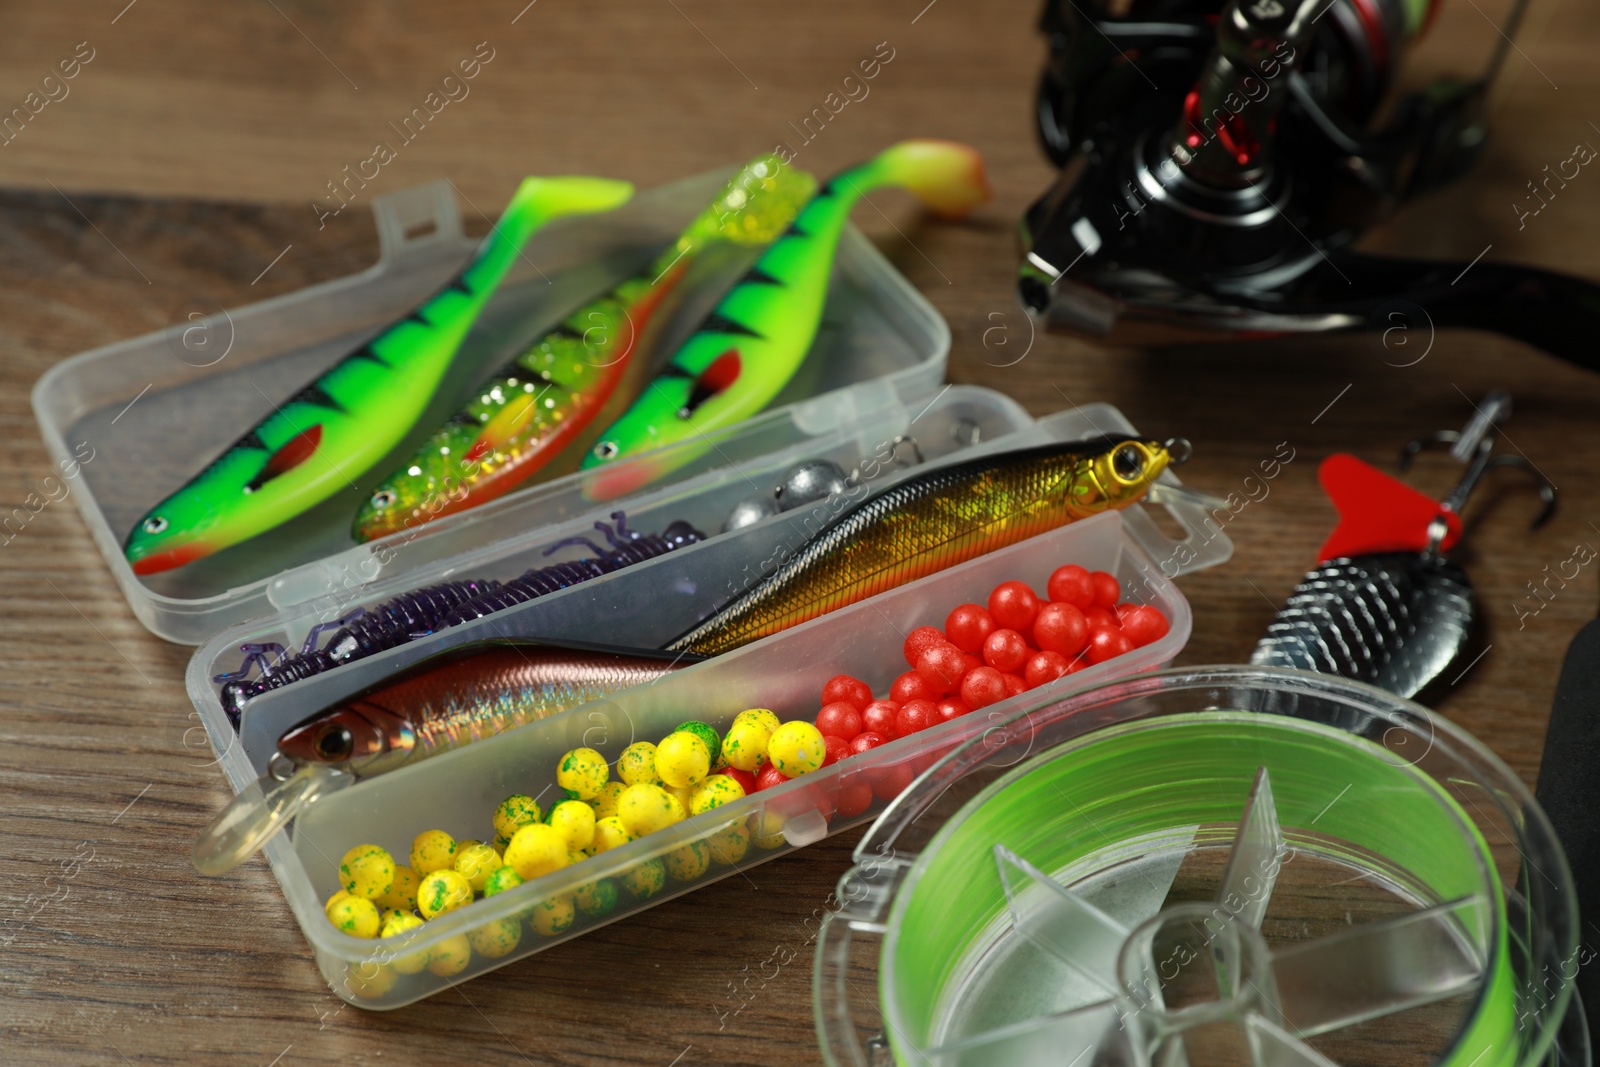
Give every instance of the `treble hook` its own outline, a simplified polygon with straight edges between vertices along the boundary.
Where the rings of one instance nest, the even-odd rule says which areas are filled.
[[[1527,472],[1534,478],[1544,507],[1529,528],[1537,529],[1546,523],[1553,514],[1556,506],[1556,486],[1532,462],[1520,455],[1494,454],[1499,422],[1510,415],[1511,397],[1503,391],[1496,391],[1475,407],[1475,414],[1462,431],[1442,431],[1408,442],[1402,451],[1399,463],[1400,471],[1405,471],[1414,457],[1430,447],[1448,446],[1453,457],[1467,465],[1467,469],[1453,490],[1440,504],[1440,514],[1429,525],[1429,552],[1436,552],[1448,530],[1446,514],[1460,515],[1468,498],[1486,473],[1494,469],[1513,467]]]

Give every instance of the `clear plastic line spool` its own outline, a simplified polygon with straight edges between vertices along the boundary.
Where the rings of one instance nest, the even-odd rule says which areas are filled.
[[[1428,1065],[1503,1067],[1590,1063],[1572,983],[1577,914],[1566,863],[1545,818],[1516,777],[1474,739],[1418,706],[1361,684],[1293,671],[1231,667],[1167,672],[1093,690],[1023,712],[943,759],[903,794],[864,837],[819,941],[815,982],[818,1031],[827,1062],[854,1067],[1054,1064],[1075,1067],[1336,1067]]]

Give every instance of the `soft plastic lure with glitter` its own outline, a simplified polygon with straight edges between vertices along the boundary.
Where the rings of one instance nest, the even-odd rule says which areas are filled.
[[[714,656],[876,594],[1082,518],[1139,501],[1170,463],[1187,457],[1187,444],[1123,437],[1053,445],[991,455],[927,472],[861,501],[804,544],[786,564],[667,647],[671,650]]]
[[[483,504],[521,485],[569,445],[591,423],[623,381],[650,321],[701,251],[719,239],[742,245],[767,245],[787,226],[815,188],[815,179],[805,172],[783,166],[778,157],[768,154],[750,162],[658,257],[607,293],[582,306],[498,371],[479,393],[379,485],[354,519],[353,536],[364,542]]]
[[[894,145],[869,162],[840,173],[822,187],[789,227],[676,351],[665,368],[618,421],[602,432],[583,464],[586,469],[615,463],[653,449],[699,438],[755,414],[773,400],[796,373],[817,334],[839,238],[855,203],[867,192],[886,185],[904,186],[932,211],[952,217],[964,214],[989,196],[981,155],[968,146],[946,141],[910,140]],[[595,478],[589,490],[596,499],[609,499],[636,489],[697,454],[693,447],[681,447],[647,461],[628,463]]]
[[[184,565],[265,532],[292,519],[350,484],[400,442],[426,408],[471,326],[512,265],[530,235],[548,221],[561,216],[611,210],[632,196],[629,183],[595,178],[565,177],[526,179],[472,260],[441,290],[281,404],[190,481],[138,520],[127,537],[124,553],[138,575],[150,575]]]
[[[267,775],[238,795],[198,837],[192,857],[201,874],[221,874],[243,862],[312,800],[364,778],[394,769],[657,678],[698,660],[696,656],[555,645],[523,639],[474,642],[422,661],[301,721],[281,736]]]

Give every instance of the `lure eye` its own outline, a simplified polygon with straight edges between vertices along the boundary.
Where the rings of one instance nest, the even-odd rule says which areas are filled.
[[[370,502],[373,507],[379,509],[385,509],[393,505],[397,499],[397,495],[394,491],[385,489],[377,492],[373,495]]]
[[[316,751],[321,757],[331,760],[345,759],[352,753],[354,740],[350,731],[342,726],[330,727],[318,736],[316,743]]]
[[[144,521],[141,528],[148,534],[156,535],[161,533],[168,529],[170,523],[163,516],[152,516]]]
[[[615,442],[607,441],[602,441],[595,445],[594,450],[594,454],[598,459],[607,460],[617,457],[619,449]]]
[[[1113,454],[1112,461],[1115,474],[1124,481],[1134,481],[1142,475],[1145,465],[1144,455],[1136,446],[1126,445],[1117,449]]]

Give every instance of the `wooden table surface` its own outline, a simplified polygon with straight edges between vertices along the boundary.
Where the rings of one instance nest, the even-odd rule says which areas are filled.
[[[1045,48],[1033,29],[1036,3],[951,0],[789,5],[657,0],[599,6],[552,0],[455,5],[287,0],[223,6],[192,0],[97,0],[94,4],[9,6],[0,22],[0,110],[22,104],[61,60],[88,59],[0,153],[0,512],[47,496],[51,471],[27,401],[32,382],[67,355],[179,322],[196,300],[231,307],[359,269],[374,259],[370,196],[445,176],[468,204],[493,213],[522,173],[600,172],[649,185],[716,167],[787,140],[803,166],[826,173],[905,135],[947,136],[975,143],[989,159],[996,199],[961,226],[925,224],[902,196],[885,194],[857,220],[951,323],[950,379],[1003,389],[1038,414],[1097,399],[1117,404],[1144,430],[1192,437],[1197,451],[1184,479],[1225,496],[1286,441],[1296,458],[1225,530],[1237,548],[1231,563],[1184,580],[1197,622],[1183,664],[1242,660],[1334,520],[1314,480],[1320,457],[1339,449],[1385,464],[1411,435],[1460,426],[1488,390],[1509,387],[1517,401],[1507,440],[1559,485],[1563,506],[1547,528],[1527,531],[1537,502],[1508,478],[1479,493],[1466,561],[1492,629],[1490,650],[1437,704],[1533,782],[1560,654],[1597,602],[1591,566],[1521,624],[1530,588],[1583,544],[1600,544],[1594,493],[1600,380],[1498,337],[1445,331],[1412,367],[1367,336],[1142,353],[1031,334],[1012,297],[1016,216],[1052,175],[1034,146],[1029,102]],[[229,794],[201,744],[181,677],[190,650],[155,639],[134,620],[69,502],[52,500],[0,544],[4,605],[0,623],[0,1058],[9,1063],[814,1064],[807,917],[823,905],[859,834],[848,834],[725,881],[395,1013],[348,1008],[328,991],[264,863],[204,881],[188,865],[191,839]],[[1563,0],[1535,0],[1494,97],[1492,138],[1480,167],[1461,185],[1409,209],[1368,242],[1397,255],[1518,260],[1600,278],[1600,185],[1580,178],[1520,231],[1513,207],[1543,166],[1594,140],[1600,10]],[[489,55],[464,98],[451,101],[338,216],[326,185],[372,154],[372,145],[473,53]],[[1451,2],[1413,68],[1421,75],[1470,71],[1488,51],[1500,5]],[[805,144],[793,127],[873,53],[893,53],[861,98]],[[1455,476],[1443,458],[1422,465],[1415,484],[1442,495]],[[794,960],[769,976],[774,952]]]

